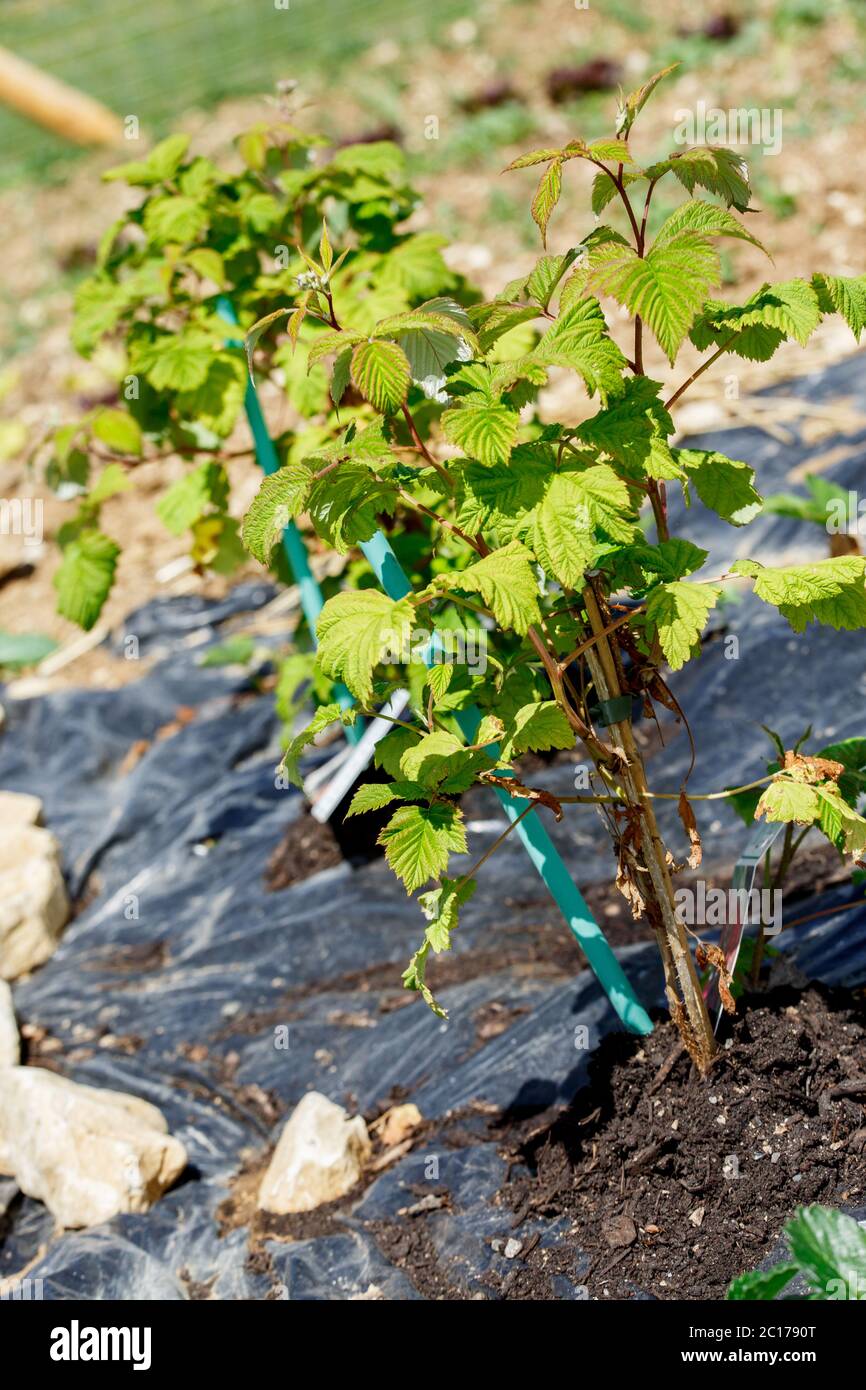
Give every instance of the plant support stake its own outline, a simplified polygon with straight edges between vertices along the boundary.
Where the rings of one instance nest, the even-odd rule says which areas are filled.
[[[652,1033],[653,1026],[645,1010],[637,999],[620,964],[567,869],[537,813],[533,811],[520,820],[515,831],[535,868],[556,903],[616,1013],[629,1030],[640,1035]],[[411,586],[388,541],[380,531],[360,547],[390,599],[401,600],[411,591]],[[510,797],[502,788],[494,788],[509,822],[515,823],[530,803],[526,799]],[[471,707],[458,716],[464,735],[471,741],[480,721],[479,711]]]
[[[282,543],[291,570],[299,589],[301,606],[305,616],[314,642],[316,638],[316,622],[324,604],[321,590],[311,570],[304,540],[294,522],[290,520],[283,531]],[[257,460],[265,475],[278,471],[280,464],[261,409],[255,386],[250,378],[247,383],[245,398],[245,411],[253,438]],[[218,312],[226,322],[236,326],[237,320],[231,303],[224,295],[218,299]],[[340,684],[335,687],[335,695],[342,708],[348,708],[355,702],[346,687]],[[363,725],[359,721],[353,726],[348,726],[345,731],[349,743],[357,743],[363,734]],[[228,341],[230,346],[244,348],[241,340],[233,338]]]

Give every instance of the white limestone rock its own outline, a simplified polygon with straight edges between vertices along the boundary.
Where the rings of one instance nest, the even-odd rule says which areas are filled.
[[[285,1126],[259,1190],[258,1207],[274,1214],[308,1211],[343,1196],[355,1186],[371,1153],[371,1146],[365,1122],[361,1116],[350,1118],[347,1112],[318,1092],[308,1092],[296,1107]]]
[[[61,1227],[75,1228],[99,1225],[119,1213],[147,1211],[184,1169],[188,1160],[184,1146],[167,1132],[167,1123],[159,1109],[136,1097],[118,1092],[81,1085],[43,1068],[15,1066],[0,1071],[0,1170],[14,1177],[22,1192],[45,1203]]]

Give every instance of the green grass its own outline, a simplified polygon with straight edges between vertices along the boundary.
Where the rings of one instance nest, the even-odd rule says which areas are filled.
[[[136,115],[149,135],[164,135],[182,113],[192,107],[208,108],[222,99],[270,90],[278,78],[301,78],[312,70],[319,76],[341,80],[351,59],[385,37],[423,42],[441,35],[443,25],[476,9],[471,0],[438,0],[434,7],[425,0],[288,0],[288,9],[276,8],[274,0],[152,0],[73,0],[62,6],[47,0],[3,0],[2,43],[15,53],[106,103],[118,116]],[[75,155],[73,147],[0,106],[0,180],[6,182],[35,172],[42,178]]]

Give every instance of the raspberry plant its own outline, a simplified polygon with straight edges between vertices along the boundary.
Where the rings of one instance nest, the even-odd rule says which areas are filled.
[[[841,312],[858,338],[866,323],[866,280],[822,275],[764,286],[741,306],[708,297],[721,278],[716,241],[724,236],[761,244],[736,213],[750,211],[748,172],[740,156],[726,148],[685,148],[646,168],[637,163],[629,144],[632,126],[663,72],[621,102],[614,137],[523,154],[509,169],[544,165],[531,208],[544,240],[568,164],[582,160],[596,167],[591,209],[622,208],[627,231],[600,222],[566,255],[543,255],[531,273],[465,313],[437,298],[369,326],[343,301],[328,227],[293,305],[283,309],[293,339],[312,316],[326,325],[310,350],[310,363],[332,362],[331,392],[337,403],[351,383],[376,411],[376,419],[293,461],[263,484],[243,526],[250,551],[265,559],[287,519],[307,511],[320,537],[336,543],[331,516],[351,514],[354,540],[369,540],[383,514],[425,518],[451,563],[399,602],[372,588],[330,598],[318,623],[320,673],[346,684],[364,711],[378,706],[395,685],[394,663],[407,665],[414,710],[379,745],[378,762],[392,780],[360,787],[349,815],[398,804],[380,837],[389,863],[410,893],[417,891],[429,926],[403,980],[439,1011],[424,977],[429,953],[448,949],[460,909],[475,888],[473,873],[449,877],[450,857],[467,849],[459,796],[474,784],[495,784],[560,814],[563,801],[597,802],[608,820],[616,854],[618,887],[655,933],[663,962],[669,1008],[689,1053],[703,1073],[712,1061],[714,1041],[686,933],[674,910],[674,859],[662,840],[630,716],[633,696],[682,714],[664,676],[699,654],[701,631],[728,581],[750,579],[759,598],[776,606],[799,633],[813,620],[846,629],[866,626],[865,561],[856,555],[778,569],[742,559],[720,576],[703,573],[707,552],[669,530],[666,492],[674,486],[733,526],[744,526],[762,510],[752,468],[720,454],[671,447],[672,409],[695,379],[725,352],[763,362],[789,337],[804,345],[825,313]],[[769,777],[755,814],[777,821],[820,825],[847,852],[866,848],[866,831],[843,762],[791,753]],[[523,752],[570,748],[580,741],[595,765],[595,795],[556,799],[542,787],[526,787],[503,768]],[[481,626],[487,636],[489,669],[483,676],[448,661],[411,662],[413,631],[433,627]],[[571,368],[600,408],[577,426],[542,423],[530,406],[552,367]],[[644,371],[643,335],[652,333],[673,367],[687,337],[708,356],[667,399]],[[419,429],[413,412],[425,399],[417,357],[424,342],[436,341],[445,375],[437,437]],[[689,195],[649,240],[647,220],[655,187],[664,179],[677,180]],[[301,751],[327,723],[354,717],[335,705],[323,708],[289,747],[285,763],[295,777]],[[609,332],[600,300],[612,298],[634,317],[631,356],[622,351]],[[677,799],[695,867],[700,861],[700,839],[685,786]],[[470,742],[457,717],[471,705],[482,709],[482,722]],[[846,747],[860,789],[863,751]],[[251,348],[275,314],[250,333]]]
[[[166,525],[191,532],[197,564],[229,569],[239,558],[238,527],[228,511],[227,443],[242,407],[247,368],[218,313],[218,294],[228,292],[246,335],[250,371],[285,390],[300,422],[276,440],[284,465],[263,482],[242,526],[248,552],[280,573],[280,533],[290,518],[305,518],[322,544],[347,555],[383,526],[417,587],[397,601],[378,590],[366,565],[352,560],[344,590],[329,597],[318,623],[318,655],[289,661],[280,706],[291,724],[301,677],[311,675],[320,704],[307,728],[288,740],[284,765],[297,782],[302,751],[329,725],[378,710],[397,686],[409,687],[411,708],[376,749],[388,780],[360,787],[349,814],[394,807],[381,838],[389,864],[419,902],[428,926],[403,980],[440,1013],[425,976],[429,955],[447,949],[476,873],[449,874],[450,859],[467,848],[460,796],[474,785],[495,785],[560,817],[565,801],[597,805],[611,830],[618,886],[659,942],[670,1012],[698,1069],[707,1072],[715,1046],[685,928],[674,910],[675,859],[662,840],[652,803],[659,794],[677,799],[694,867],[700,862],[700,838],[686,785],[673,794],[651,790],[630,721],[633,699],[683,715],[664,675],[699,654],[702,629],[727,584],[746,580],[801,633],[813,620],[846,630],[866,626],[866,560],[854,554],[781,569],[742,559],[721,576],[704,573],[707,552],[669,530],[668,488],[741,528],[763,507],[749,464],[714,453],[671,447],[672,410],[694,380],[724,353],[763,362],[789,337],[804,345],[824,314],[839,312],[858,338],[866,324],[866,279],[824,275],[765,285],[740,306],[709,297],[720,281],[719,238],[761,243],[736,213],[751,211],[747,166],[731,149],[699,146],[641,168],[629,146],[633,124],[665,71],[621,101],[612,138],[530,152],[508,167],[543,166],[531,209],[544,241],[569,163],[593,165],[592,230],[564,255],[542,255],[532,270],[486,303],[442,260],[442,238],[402,228],[415,205],[399,149],[385,143],[320,154],[317,141],[285,123],[255,129],[238,142],[246,168],[232,175],[188,154],[182,136],[162,143],[146,161],[113,172],[145,190],[144,202],[105,237],[97,271],[78,294],[76,343],[89,354],[107,337],[122,342],[132,397],[59,432],[52,467],[55,480],[81,493],[77,515],[65,530],[58,587],[62,612],[90,626],[107,594],[119,548],[98,526],[101,501],[126,480],[121,467],[151,448],[190,454],[191,470],[158,504]],[[746,792],[762,788],[753,814],[794,826],[819,825],[840,850],[857,854],[866,846],[866,823],[856,811],[866,768],[865,741],[852,739],[815,758],[792,749]],[[591,792],[560,799],[513,776],[507,765],[523,754],[579,746],[593,763]],[[596,410],[575,426],[543,422],[534,403],[552,368],[567,369]],[[652,334],[673,367],[686,338],[707,356],[669,396],[644,371],[644,334]],[[665,179],[689,195],[650,237],[649,216],[654,190]],[[629,348],[623,351],[610,333],[601,302],[610,299],[633,318]],[[453,658],[461,640],[487,643],[485,672]],[[350,688],[355,706],[327,702],[332,680]],[[91,484],[88,456],[101,453],[109,467]]]

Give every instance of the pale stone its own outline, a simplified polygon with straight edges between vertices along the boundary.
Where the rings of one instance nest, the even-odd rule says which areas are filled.
[[[14,826],[30,825],[39,826],[42,818],[42,803],[39,797],[30,794],[0,791],[0,830],[4,831]]]
[[[61,1227],[73,1228],[97,1225],[122,1212],[145,1212],[178,1177],[188,1163],[184,1146],[167,1132],[167,1121],[156,1107],[132,1095],[81,1085],[43,1068],[17,1066],[0,1071],[0,1170],[12,1175],[24,1193],[45,1203]]]
[[[350,1118],[345,1110],[317,1092],[309,1092],[300,1102],[285,1125],[259,1191],[258,1208],[277,1214],[311,1210],[346,1194],[358,1181],[371,1150],[366,1124],[361,1116]]]
[[[393,1107],[385,1113],[376,1124],[381,1124],[380,1139],[383,1146],[389,1148],[402,1142],[422,1123],[422,1115],[417,1106],[411,1102]]]
[[[0,1068],[14,1066],[20,1062],[20,1046],[18,1029],[12,999],[12,994],[8,984],[0,978]]]
[[[60,863],[59,847],[55,837],[48,831],[32,825],[13,827],[0,837],[0,979],[13,980],[40,965],[53,954],[69,915],[69,903]]]

